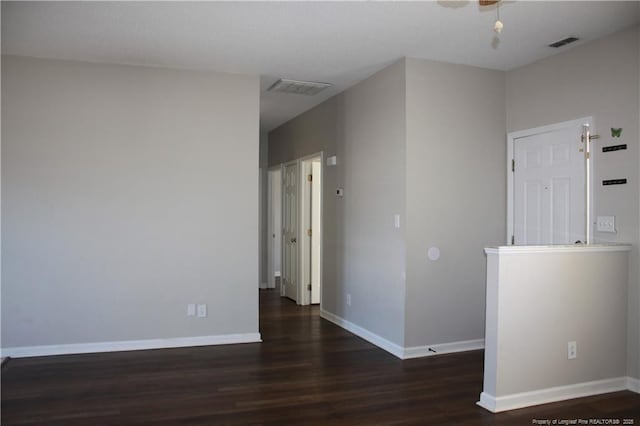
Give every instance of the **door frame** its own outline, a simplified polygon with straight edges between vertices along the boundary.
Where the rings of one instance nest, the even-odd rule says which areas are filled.
[[[589,124],[592,134],[595,134],[594,121],[592,116],[551,124],[518,131],[510,132],[507,135],[507,160],[506,164],[507,176],[507,224],[506,245],[511,245],[511,239],[514,234],[514,199],[515,195],[514,190],[514,172],[512,168],[513,162],[515,158],[515,149],[514,145],[518,139],[543,133],[547,133],[569,127],[580,126],[584,124]],[[592,149],[590,158],[592,171],[590,175],[589,196],[591,200],[590,207],[590,217],[594,219],[594,208],[595,204],[594,191],[594,177],[596,150]],[[593,222],[588,224],[589,234],[590,241],[593,236]]]
[[[323,211],[324,201],[324,155],[323,150],[319,152],[304,156],[298,159],[300,163],[299,171],[303,172],[303,163],[310,163],[314,160],[319,158],[321,171],[319,179],[319,188],[320,194],[319,211],[320,231],[318,236],[320,248],[319,264],[319,287],[320,309],[322,309],[323,271],[323,263],[324,243],[323,239],[324,229]],[[305,265],[304,258],[304,249],[306,244],[299,244],[299,280],[298,293],[299,299],[298,304],[303,305],[309,305],[311,302],[311,295],[309,291],[305,291],[305,285],[302,279],[303,266]],[[306,174],[300,173],[300,184],[298,188],[300,204],[301,207],[304,207],[305,193],[310,190],[306,184]],[[300,208],[299,213],[298,241],[302,242],[306,235],[301,231],[304,220],[302,216],[305,212],[304,208]]]
[[[275,239],[280,239],[280,248],[282,244],[282,231],[280,228],[280,232],[275,232],[273,226],[274,222],[273,207],[274,204],[272,186],[272,173],[276,171],[280,171],[280,180],[282,177],[282,165],[279,165],[267,168],[267,234],[268,238],[267,251],[267,288],[275,288],[275,272],[274,267],[275,243]],[[282,200],[280,200],[280,208],[282,208]],[[282,218],[282,212],[280,211],[280,215]],[[283,187],[280,184],[280,189]]]

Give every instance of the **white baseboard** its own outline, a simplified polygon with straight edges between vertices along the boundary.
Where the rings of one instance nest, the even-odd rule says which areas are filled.
[[[485,409],[491,412],[497,412],[496,409],[496,399],[495,397],[484,392],[481,392],[480,397],[480,399],[476,404]]]
[[[265,282],[261,282],[263,283],[260,283],[259,288],[261,289],[265,289],[269,288],[268,285],[269,284]]]
[[[390,353],[398,358],[402,359],[404,348],[378,335],[355,324],[329,312],[321,310],[319,315],[323,318],[339,326]]]
[[[431,345],[408,347],[404,348],[404,352],[403,359],[407,359],[421,357],[443,354],[476,350],[484,349],[484,339],[471,340],[454,342]]]
[[[640,380],[635,378],[629,377],[627,377],[627,389],[636,393],[640,393]]]
[[[198,346],[218,345],[262,342],[260,333],[244,333],[242,334],[232,334],[208,336],[201,336],[159,339],[154,339],[131,341],[118,341],[72,344],[19,347],[10,347],[1,349],[2,356],[15,358],[40,356],[74,354],[156,349]]]
[[[533,391],[514,394],[498,397],[482,392],[480,396],[480,401],[477,402],[478,405],[494,413],[542,404],[561,401],[606,393],[615,392],[629,389],[631,382],[635,380],[637,386],[637,380],[627,377],[619,377],[617,378],[588,382],[564,386],[555,387]]]
[[[401,359],[408,359],[435,355],[483,349],[484,347],[484,339],[480,339],[421,346],[411,347],[402,347],[366,329],[327,311],[321,309],[320,316],[325,319],[364,339],[397,357]]]

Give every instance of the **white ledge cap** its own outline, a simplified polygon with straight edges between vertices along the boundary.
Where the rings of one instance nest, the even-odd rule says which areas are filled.
[[[594,252],[627,252],[631,250],[632,244],[604,243],[596,243],[594,244],[553,245],[524,245],[520,246],[516,245],[487,247],[484,250],[486,254],[505,254],[528,253],[541,253]]]

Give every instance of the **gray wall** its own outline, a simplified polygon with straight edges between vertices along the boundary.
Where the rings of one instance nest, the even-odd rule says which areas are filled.
[[[404,61],[400,61],[269,133],[269,162],[271,166],[323,150],[326,157],[337,155],[337,167],[324,167],[323,241],[324,245],[322,308],[399,345],[404,345],[404,208],[405,185],[404,181],[405,155],[405,74]],[[393,214],[401,214],[401,229],[394,228]],[[335,198],[335,187],[344,187],[344,198]],[[346,306],[346,294],[352,295],[352,306]]]
[[[258,140],[259,82],[256,76],[246,76],[11,57],[2,57],[2,347],[99,342],[257,332],[258,220]],[[186,303],[208,303],[207,319],[187,318]]]
[[[505,238],[505,199],[506,175],[505,112],[504,108],[505,82],[503,72],[431,61],[407,59],[407,140],[406,157],[407,229],[406,346],[411,347],[479,339],[484,337],[485,289],[485,259],[483,248],[490,245],[504,244]],[[440,248],[441,256],[437,261],[428,260],[427,251],[431,246]]]
[[[638,126],[639,108],[639,31],[636,27],[584,45],[576,47],[566,52],[507,73],[506,100],[507,131],[513,131],[590,116],[594,116],[594,128],[602,137],[595,142],[594,157],[594,199],[595,215],[616,215],[617,234],[594,233],[595,241],[610,241],[630,243],[634,245],[630,258],[638,260],[639,224],[639,155],[638,150],[639,130]],[[631,376],[640,377],[639,353],[640,317],[639,308],[640,288],[637,260],[629,263],[628,346],[628,369]],[[628,178],[628,185],[605,187],[598,183],[605,179],[618,177]],[[601,147],[626,142],[628,150],[602,154]],[[621,139],[611,139],[610,127],[623,127],[623,133]]]
[[[323,287],[323,301],[325,309],[398,345],[404,346],[405,250],[405,121],[405,61],[400,61],[378,73],[347,91],[339,97],[338,131],[336,179],[336,186],[345,188],[344,198],[336,199],[336,285],[334,294]],[[400,214],[401,229],[394,228],[394,214]],[[346,294],[351,294],[352,305],[347,307],[345,301]]]

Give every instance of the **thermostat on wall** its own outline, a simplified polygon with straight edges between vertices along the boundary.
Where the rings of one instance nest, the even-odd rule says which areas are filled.
[[[342,188],[337,188],[336,191],[336,196],[341,197],[345,196],[344,195],[344,189]]]

